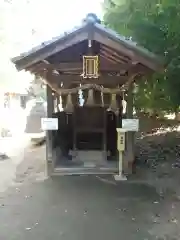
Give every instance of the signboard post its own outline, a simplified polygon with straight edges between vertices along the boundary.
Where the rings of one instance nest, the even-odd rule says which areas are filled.
[[[118,175],[115,175],[114,177],[116,181],[123,181],[128,179],[123,175],[123,153],[125,149],[125,136],[126,130],[125,130],[121,128],[117,128],[116,131],[117,129],[117,147],[119,155],[119,167],[118,171],[119,169]]]
[[[127,179],[123,174],[123,152],[125,151],[126,137],[126,133],[129,132],[137,132],[139,129],[139,119],[122,119],[122,128],[117,128],[117,146],[119,154],[119,170],[118,175],[116,175],[114,176],[116,181],[118,181],[127,180]]]

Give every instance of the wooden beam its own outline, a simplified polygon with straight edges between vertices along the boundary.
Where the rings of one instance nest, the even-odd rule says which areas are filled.
[[[147,68],[140,64],[137,64],[130,68],[128,72],[128,76],[117,76],[105,74],[96,79],[84,79],[79,75],[73,75],[59,74],[61,75],[54,74],[52,70],[43,70],[36,73],[34,74],[41,75],[42,78],[46,79],[51,82],[58,83],[59,85],[62,84],[67,87],[68,86],[69,86],[72,84],[89,84],[108,85],[116,86],[119,85],[124,85],[125,88],[128,88],[129,83],[133,81],[131,80],[136,76],[140,74],[144,74],[147,69]]]
[[[55,70],[64,72],[67,71],[81,71],[83,68],[83,63],[81,62],[71,62],[67,63],[67,62],[56,64],[48,64],[44,62],[41,62],[37,64],[26,69],[27,71],[36,72],[40,71],[44,69]],[[125,63],[108,63],[105,61],[100,62],[100,71],[114,71],[127,70],[131,67],[133,66],[133,65]],[[107,60],[107,57],[106,58]]]
[[[59,83],[62,83],[66,85],[74,83],[79,84],[100,84],[98,85],[107,84],[118,85],[118,84],[122,85],[123,84],[127,81],[127,77],[125,76],[102,76],[97,79],[83,79],[82,77],[78,76],[58,75],[54,75],[48,74],[49,76],[46,77],[47,80]]]
[[[68,70],[75,71],[81,69],[82,69],[82,63],[78,62],[79,63],[73,62],[75,63],[71,62],[68,62],[70,63],[66,62],[57,64],[49,64],[51,63],[47,64],[46,62],[43,61],[30,67],[25,70],[29,71],[34,72],[40,71],[44,69],[58,70],[61,71],[70,71]]]

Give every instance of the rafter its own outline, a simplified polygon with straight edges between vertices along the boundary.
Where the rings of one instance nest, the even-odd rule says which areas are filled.
[[[108,61],[112,64],[116,64],[116,61],[113,60],[108,58],[108,57],[104,55],[100,52],[100,54],[99,54],[101,58],[102,58]]]
[[[124,56],[118,52],[108,46],[108,47],[102,44],[101,45],[101,49],[105,51],[109,54],[117,58],[118,59],[123,61],[124,62],[130,62],[131,60],[131,59],[125,56]]]
[[[121,60],[116,57],[115,57],[111,54],[107,53],[106,51],[101,49],[100,52],[102,54],[108,58],[106,59],[111,59],[112,60],[116,63],[119,64],[117,63],[122,64],[126,64],[125,61]]]

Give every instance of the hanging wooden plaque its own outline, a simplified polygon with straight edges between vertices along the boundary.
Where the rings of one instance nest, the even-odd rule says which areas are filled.
[[[98,70],[99,72],[99,67],[98,56],[83,56],[83,75],[82,73],[83,78],[97,78],[99,77]]]

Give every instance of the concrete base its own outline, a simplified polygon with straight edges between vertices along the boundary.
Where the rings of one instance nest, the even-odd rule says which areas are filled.
[[[126,176],[122,175],[114,175],[115,182],[116,181],[126,181],[127,180]]]

